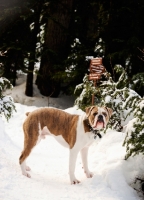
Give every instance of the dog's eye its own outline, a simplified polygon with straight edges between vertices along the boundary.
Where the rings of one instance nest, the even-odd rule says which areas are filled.
[[[106,118],[107,114],[107,113],[104,112],[102,113]]]
[[[92,114],[94,115],[95,116],[99,113],[96,112]]]

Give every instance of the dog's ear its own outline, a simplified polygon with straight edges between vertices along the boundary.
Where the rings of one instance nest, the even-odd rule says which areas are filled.
[[[91,107],[86,107],[85,109],[87,117],[89,117],[92,110],[95,106],[89,106]]]
[[[109,115],[110,118],[111,116],[113,112],[114,111],[110,108],[106,107],[105,108],[107,111]]]

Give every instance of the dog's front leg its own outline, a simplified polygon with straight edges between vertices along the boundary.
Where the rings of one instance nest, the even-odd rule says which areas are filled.
[[[76,179],[75,174],[75,169],[76,161],[78,153],[78,150],[74,149],[70,149],[69,164],[69,172],[70,180],[71,184],[75,184],[80,183],[80,181]]]
[[[82,162],[83,164],[84,171],[86,174],[87,178],[92,178],[93,177],[93,173],[89,171],[88,167],[88,163],[87,159],[88,155],[88,148],[90,147],[84,147],[81,151]]]

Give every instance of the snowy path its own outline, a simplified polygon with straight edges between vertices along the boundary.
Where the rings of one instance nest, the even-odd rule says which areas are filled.
[[[125,149],[122,145],[123,140],[125,136],[124,133],[113,131],[108,131],[101,140],[98,138],[90,148],[89,155],[89,164],[90,168],[95,174],[92,179],[87,179],[82,169],[80,156],[78,156],[76,170],[76,176],[82,182],[78,185],[70,185],[68,173],[68,169],[69,151],[56,142],[52,137],[48,137],[37,146],[35,148],[27,161],[32,170],[30,173],[32,177],[31,179],[27,178],[22,175],[18,161],[23,145],[23,137],[22,126],[25,116],[25,112],[35,109],[35,107],[22,106],[21,104],[16,104],[17,111],[7,124],[5,121],[5,130],[3,130],[3,125],[1,121],[0,122],[1,131],[0,136],[0,200],[138,200],[139,198],[137,194],[129,185],[133,180],[137,173],[138,169],[140,166],[140,159],[134,162],[133,158],[128,161],[124,161]]]

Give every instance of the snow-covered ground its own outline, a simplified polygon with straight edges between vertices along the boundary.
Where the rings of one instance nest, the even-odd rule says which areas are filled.
[[[13,90],[8,90],[5,92],[4,93],[5,95],[9,95],[13,97],[15,103],[19,103],[25,105],[30,106],[45,107],[43,106],[56,107],[62,109],[64,109],[73,106],[74,102],[74,97],[70,96],[65,96],[67,95],[61,94],[60,93],[59,98],[52,98],[46,97],[40,94],[38,89],[36,85],[34,83],[33,85],[33,97],[27,97],[25,94],[25,89],[26,81],[25,83],[26,77],[24,74],[19,74],[19,78],[18,78],[16,87],[13,88]],[[35,76],[34,78],[34,82],[35,82]]]
[[[70,184],[68,172],[69,152],[67,148],[65,148],[55,141],[52,137],[48,137],[37,145],[29,157],[27,161],[32,170],[30,173],[32,177],[28,178],[22,175],[19,164],[19,157],[23,148],[23,136],[22,125],[25,118],[25,112],[34,110],[38,107],[47,106],[48,99],[41,96],[35,88],[35,97],[31,98],[24,95],[24,84],[22,80],[14,89],[11,94],[16,102],[20,102],[15,104],[17,112],[14,113],[12,118],[7,122],[3,119],[0,118],[0,129],[1,127],[0,136],[0,200],[136,200],[140,199],[136,191],[131,187],[136,177],[144,173],[143,161],[143,157],[139,155],[140,156],[129,158],[126,162],[124,158],[126,151],[122,144],[125,137],[125,133],[108,130],[106,134],[101,134],[103,135],[102,139],[97,138],[94,142],[89,151],[89,164],[90,170],[94,172],[94,177],[88,180],[82,170],[82,165],[80,155],[78,156],[76,168],[76,176],[82,183],[75,185]],[[66,109],[67,112],[74,113],[82,113],[73,106],[73,98],[61,96],[60,98],[55,99],[49,98],[49,106],[58,107],[56,108]],[[10,94],[10,90],[6,92]]]

